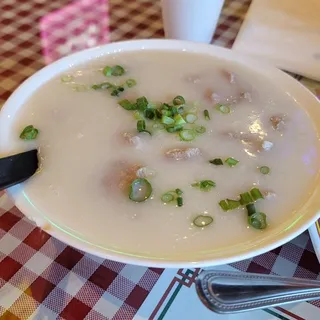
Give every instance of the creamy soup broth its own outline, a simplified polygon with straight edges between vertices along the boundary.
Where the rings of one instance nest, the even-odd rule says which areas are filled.
[[[181,253],[210,251],[263,237],[266,233],[293,214],[312,192],[318,170],[319,154],[318,138],[309,115],[288,96],[266,79],[240,65],[223,62],[209,56],[186,53],[141,51],[107,56],[69,70],[66,74],[75,78],[62,84],[60,76],[44,84],[25,104],[18,116],[13,134],[17,137],[16,144],[25,149],[35,145],[40,148],[41,170],[25,183],[25,193],[41,212],[63,228],[75,230],[83,239],[104,247],[131,253],[159,257],[174,257]],[[206,132],[197,136],[190,142],[180,141],[179,134],[153,128],[153,122],[145,121],[152,134],[151,138],[147,133],[138,134],[138,143],[133,143],[131,137],[137,135],[137,121],[132,112],[118,105],[118,100],[127,99],[131,101],[143,96],[153,103],[172,103],[172,99],[179,95],[183,96],[190,111],[197,115],[196,125],[206,127]],[[224,212],[218,202],[226,198],[238,199],[239,194],[247,191],[256,186],[266,197],[254,203],[257,209],[266,214],[268,226],[265,230],[256,230],[248,225],[247,212],[244,207]],[[123,192],[119,187],[119,174],[139,166],[147,167],[152,176],[147,177],[153,188],[152,196],[144,202],[137,203],[130,200],[125,185]],[[138,83],[116,97],[110,96],[110,90],[88,90],[74,83],[89,86],[106,81],[119,84],[130,78]],[[201,154],[185,160],[177,160],[165,157],[165,153],[172,148],[199,148]],[[176,202],[165,204],[161,200],[161,196],[168,191],[180,188],[183,192],[183,207],[177,207]],[[19,136],[23,128],[30,124],[39,129],[39,136],[31,142],[19,140]],[[107,65],[122,65],[126,71],[125,75],[118,77],[105,77],[100,70]],[[212,216],[214,222],[203,228],[196,227],[191,221],[200,214]],[[215,182],[216,186],[207,192],[191,186],[194,182],[208,179]],[[209,164],[209,160],[220,157],[223,161],[230,157],[240,161],[234,166]],[[230,113],[224,114],[215,108],[218,103],[230,106]],[[270,167],[270,173],[264,175],[258,170],[262,166]],[[211,120],[205,120],[203,112],[207,108]]]

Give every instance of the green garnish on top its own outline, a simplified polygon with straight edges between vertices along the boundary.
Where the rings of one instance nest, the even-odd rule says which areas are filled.
[[[148,199],[151,195],[152,191],[152,187],[150,183],[147,179],[142,178],[138,178],[138,179],[133,180],[129,188],[129,199],[136,202],[142,202]]]
[[[212,160],[209,160],[209,163],[216,165],[223,165],[223,163],[222,159],[218,158],[216,158]]]
[[[193,220],[193,224],[197,227],[201,227],[201,228],[205,227],[209,225],[213,222],[213,218],[211,216],[205,215],[199,215]]]
[[[180,105],[185,104],[185,99],[181,96],[176,96],[173,100],[173,104],[176,105]]]
[[[126,81],[126,85],[130,88],[136,85],[136,81],[133,79],[129,79],[127,80]]]
[[[231,111],[229,106],[221,104],[217,104],[216,107],[217,110],[224,114],[229,114],[230,112]]]
[[[210,180],[203,180],[192,184],[191,186],[194,187],[198,188],[202,191],[208,192],[209,191],[216,186],[216,183],[214,181]]]
[[[231,157],[230,157],[226,159],[225,162],[226,163],[231,167],[235,166],[235,164],[236,166],[238,162],[239,164],[239,161]]]
[[[39,130],[32,125],[29,125],[24,128],[20,135],[20,139],[27,140],[32,140],[36,139],[37,136],[39,132]]]
[[[125,70],[122,66],[118,65],[116,65],[112,67],[108,66],[105,67],[102,72],[106,77],[117,76],[121,76],[125,74]]]

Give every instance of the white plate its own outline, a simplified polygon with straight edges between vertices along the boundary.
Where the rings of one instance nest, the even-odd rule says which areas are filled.
[[[252,257],[270,250],[281,245],[295,237],[308,228],[320,215],[320,186],[316,189],[313,195],[300,211],[289,216],[285,222],[271,229],[261,233],[261,238],[257,241],[238,243],[226,249],[221,250],[217,248],[209,253],[205,253],[199,258],[195,259],[191,251],[187,256],[177,254],[174,260],[159,259],[147,257],[133,256],[125,252],[113,251],[102,246],[96,245],[95,241],[88,242],[85,235],[80,238],[77,234],[77,230],[63,229],[64,217],[68,212],[57,212],[54,217],[46,217],[32,205],[32,200],[24,196],[23,184],[9,189],[9,193],[13,198],[17,207],[28,217],[33,220],[50,234],[62,241],[74,247],[102,257],[127,263],[160,267],[181,267],[210,266],[229,263]],[[39,71],[21,85],[13,94],[5,104],[0,114],[0,152],[5,153],[10,150],[9,135],[10,129],[14,122],[14,117],[26,100],[45,82],[74,66],[107,54],[126,51],[147,50],[186,51],[206,54],[226,61],[235,62],[254,70],[271,81],[289,95],[297,104],[305,106],[315,123],[316,128],[320,133],[320,106],[316,98],[305,88],[286,74],[275,68],[261,64],[253,59],[234,52],[230,50],[204,44],[197,44],[189,42],[170,40],[138,40],[140,41],[119,42],[83,51],[61,59]],[[87,231],[88,238],[94,239],[95,224],[102,223],[93,218],[91,227]],[[119,237],[130,236],[123,232]]]

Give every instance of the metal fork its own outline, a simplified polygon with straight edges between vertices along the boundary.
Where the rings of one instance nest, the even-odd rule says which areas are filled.
[[[320,281],[258,274],[223,271],[202,271],[196,281],[196,288],[199,296],[204,305],[214,312],[222,314],[241,312],[294,302],[310,300],[320,299]]]

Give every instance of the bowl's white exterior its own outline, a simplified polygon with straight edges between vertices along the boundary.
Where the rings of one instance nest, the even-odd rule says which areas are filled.
[[[271,81],[294,99],[296,103],[302,105],[311,116],[319,134],[320,130],[320,103],[306,88],[286,74],[275,68],[261,64],[253,59],[226,49],[204,44],[197,44],[189,42],[170,40],[139,40],[135,41],[118,42],[82,51],[59,60],[44,68],[25,81],[11,96],[2,108],[0,115],[0,155],[15,151],[10,149],[9,140],[9,129],[13,122],[13,118],[25,101],[45,82],[75,65],[109,54],[126,51],[147,50],[186,51],[205,54],[229,61],[234,61],[253,69]],[[299,211],[295,213],[283,224],[261,233],[261,241],[240,243],[226,251],[216,251],[210,255],[204,254],[202,258],[195,261],[178,255],[176,260],[153,259],[146,257],[139,257],[124,253],[114,252],[81,239],[74,234],[67,233],[58,226],[54,221],[50,221],[42,216],[23,195],[23,185],[18,185],[9,189],[8,193],[13,199],[17,207],[28,217],[33,220],[50,234],[56,238],[74,247],[101,257],[126,263],[159,267],[200,267],[217,265],[229,263],[249,258],[261,254],[279,246],[299,235],[320,217],[320,186],[317,187],[307,203]]]

